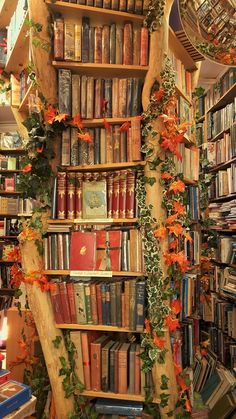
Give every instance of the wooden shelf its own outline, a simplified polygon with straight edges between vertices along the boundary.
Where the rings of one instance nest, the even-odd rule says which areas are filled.
[[[200,264],[196,265],[193,265],[188,267],[187,272],[195,270],[200,268]]]
[[[229,234],[235,233],[236,235],[236,227],[235,229],[215,227],[213,226],[207,229],[203,229],[201,230],[207,232],[211,231],[215,231],[221,233],[231,233]]]
[[[137,401],[145,401],[145,396],[139,395],[134,395],[127,393],[124,394],[107,392],[96,391],[88,390],[84,390],[81,394],[81,396],[87,396],[93,398],[98,398],[96,397],[105,398],[116,399],[120,400]],[[159,399],[158,401],[155,397],[154,401],[155,403],[159,403]]]
[[[13,261],[7,260],[0,260],[0,265],[1,263],[4,264],[12,264],[18,261],[14,260],[11,260]]]
[[[14,289],[6,288],[0,288],[0,295],[8,295],[13,296],[15,294],[15,290]]]
[[[102,119],[84,119],[82,120],[84,127],[100,126],[104,126],[104,119],[100,118]],[[137,118],[135,117],[126,117],[120,118],[116,117],[118,118],[106,118],[106,121],[110,124],[123,124],[124,122],[131,121],[131,120]]]
[[[198,123],[200,123],[204,121],[205,119],[205,115],[203,115],[198,119]]]
[[[85,324],[66,324],[62,323],[64,324],[55,324],[56,328],[61,329],[83,330],[90,330],[105,331],[116,332],[135,333],[141,333],[134,330],[131,330],[123,327],[111,326],[105,325]]]
[[[170,48],[173,52],[176,57],[181,60],[187,70],[192,71],[197,70],[196,64],[185,48],[177,37],[175,33],[171,27],[169,30],[169,42]]]
[[[34,87],[31,83],[26,92],[24,97],[21,102],[19,108],[18,107],[19,112],[28,112],[28,103],[29,95],[34,92]]]
[[[219,261],[215,259],[211,259],[211,262],[221,265],[229,267],[236,268],[236,264],[231,264],[224,262]]]
[[[217,103],[216,103],[207,110],[207,113],[212,112],[213,112],[220,109],[232,101],[233,101],[236,94],[236,83],[234,83],[232,87],[219,99]]]
[[[182,96],[189,104],[190,105],[192,105],[192,102],[191,98],[186,95],[182,90],[181,88],[176,85],[175,88],[176,92],[178,96]]]
[[[0,196],[6,195],[4,196],[18,195],[22,195],[22,192],[14,191],[4,191],[0,190]]]
[[[185,179],[183,180],[186,185],[196,185],[199,183],[197,181],[188,179],[187,178],[183,178]]]
[[[133,168],[141,166],[145,166],[146,162],[145,161],[142,161],[138,162],[133,162],[113,163],[97,164],[91,165],[71,166],[64,166],[65,170],[74,172],[79,171],[83,171],[81,172],[88,171],[96,171],[115,170],[119,170],[124,169]]]
[[[230,131],[233,125],[234,126],[236,123],[236,121],[234,121],[233,124],[230,124],[232,125],[219,132],[216,136],[211,139],[207,140],[210,142],[214,142],[221,138],[223,138],[224,133],[230,132]]]
[[[0,236],[0,240],[2,239],[6,240],[4,239],[9,240],[18,240],[18,236],[11,236],[3,235],[5,236]]]
[[[228,201],[232,199],[235,199],[236,197],[236,193],[231,193],[233,194],[222,196],[223,197],[213,198],[208,201],[210,202],[221,202]]]
[[[132,14],[132,13],[118,11],[114,10],[95,7],[83,5],[66,3],[62,1],[57,1],[53,2],[48,0],[46,0],[46,4],[50,6],[50,7],[54,12],[61,13],[65,19],[76,19],[79,15],[83,15],[87,16],[96,20],[98,19],[103,21],[104,23],[109,22],[116,22],[120,23],[128,20],[131,21],[142,24],[144,17],[143,15]]]
[[[17,169],[9,169],[3,170],[5,169],[0,169],[0,174],[7,174],[5,175],[10,174],[14,174],[23,173],[23,170]]]
[[[128,272],[122,271],[82,271],[76,270],[78,271],[68,270],[45,270],[42,272],[46,275],[68,275],[75,276],[81,277],[85,276],[92,277],[111,277],[118,276],[131,277],[144,276],[144,273],[138,272],[134,272],[126,271]]]
[[[13,47],[10,55],[6,63],[5,70],[6,72],[10,72],[19,73],[23,68],[27,64],[29,55],[29,37],[26,37],[27,31],[28,33],[28,28],[25,24],[25,22],[28,17],[28,13],[27,13],[24,20],[23,20],[15,43]]]
[[[236,162],[236,157],[232,158],[232,159],[227,161],[227,162],[222,163],[212,167],[212,168],[209,169],[209,172],[215,172],[222,169],[229,167],[231,164]]]
[[[0,13],[1,19],[0,24],[0,28],[5,28],[10,22],[10,20],[16,8],[18,0],[2,0],[1,2],[0,9]]]
[[[67,219],[63,220],[55,219],[51,219],[47,221],[48,224],[52,224],[56,225],[61,224],[59,225],[67,224],[65,225],[82,224],[80,225],[87,224],[109,224],[107,225],[114,224],[118,224],[125,223],[129,224],[132,223],[136,223],[138,222],[138,218],[134,218],[130,219],[126,218],[125,219],[121,218],[116,219],[112,219],[106,218],[108,219],[77,219],[71,220]]]
[[[86,75],[99,77],[104,76],[112,77],[116,75],[117,76],[123,77],[124,75],[128,75],[134,77],[143,77],[148,70],[148,66],[129,65],[119,64],[107,64],[87,63],[64,61],[53,61],[52,64],[54,68],[61,69],[68,69],[76,73],[82,73],[86,72]]]
[[[21,154],[26,154],[26,150],[24,149],[0,149],[0,154],[5,155],[12,155],[19,154],[23,155]]]

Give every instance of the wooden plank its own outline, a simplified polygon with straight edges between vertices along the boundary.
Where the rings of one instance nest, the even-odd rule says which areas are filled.
[[[121,219],[76,219],[72,220],[66,219],[65,220],[51,219],[48,220],[47,223],[53,225],[60,225],[67,224],[65,225],[82,224],[80,225],[89,224],[93,225],[96,224],[108,224],[106,225],[115,224],[128,223],[128,224],[132,223],[136,223],[138,222],[138,218],[129,219],[125,219],[119,218]]]
[[[6,27],[10,22],[10,20],[16,8],[18,0],[1,0],[0,3],[0,17],[1,15],[0,23],[0,27],[1,29]]]
[[[25,22],[28,17],[28,13],[27,13],[24,20],[22,22],[19,32],[18,36],[6,63],[5,70],[6,72],[10,72],[19,73],[26,65],[28,61],[29,53],[29,37],[25,37],[28,30],[28,28],[25,24]]]
[[[56,324],[56,327],[60,329],[64,329],[81,330],[92,330],[103,331],[116,332],[135,333],[141,333],[134,330],[132,330],[122,327],[109,326],[105,325],[85,324]]]
[[[73,70],[73,73],[77,73],[84,74],[86,71],[86,75],[91,76],[105,76],[110,77],[119,76],[124,77],[124,76],[141,77],[147,72],[148,66],[129,65],[111,64],[84,63],[80,62],[60,61],[53,61],[52,64],[54,68],[59,69],[66,69]]]
[[[207,113],[211,112],[215,112],[215,111],[220,109],[228,104],[232,101],[233,101],[236,95],[236,83],[234,83],[232,87],[228,89],[220,99],[211,107],[207,110]]]
[[[78,271],[66,270],[45,270],[42,272],[46,275],[52,276],[59,275],[65,275],[63,276],[76,274],[77,276],[81,276],[98,277],[96,276],[103,277],[112,277],[116,276],[133,277],[142,276],[146,275],[142,272],[120,271],[82,271],[76,270]]]
[[[87,171],[96,171],[115,170],[120,170],[128,168],[134,168],[138,166],[145,166],[146,163],[143,161],[139,161],[141,162],[132,162],[114,163],[96,164],[92,165],[72,166],[66,166],[66,170],[69,171],[82,171],[80,172]]]

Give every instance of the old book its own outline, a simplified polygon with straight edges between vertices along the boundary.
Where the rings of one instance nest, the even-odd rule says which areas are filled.
[[[102,116],[102,102],[103,98],[102,87],[102,80],[100,79],[95,79],[95,100],[94,113],[94,117],[97,118],[101,118]]]
[[[81,219],[82,217],[82,187],[83,175],[82,173],[76,172],[75,185],[76,183],[75,196],[75,212],[76,218]]]
[[[123,28],[119,25],[117,25],[116,28],[116,43],[115,47],[116,55],[116,64],[122,64],[123,62],[123,39],[124,37],[123,32]]]
[[[85,299],[85,303],[86,315],[88,325],[93,323],[92,318],[91,298],[91,296],[90,284],[85,282],[84,286]]]
[[[117,391],[118,377],[118,362],[116,362],[117,370],[115,375],[115,353],[117,358],[118,353],[118,349],[120,346],[121,345],[120,342],[115,342],[113,346],[110,348],[109,361],[109,389],[112,393],[113,392]]]
[[[106,285],[105,283],[101,283],[101,288],[100,286],[101,292],[102,308],[102,324],[106,325],[107,324],[106,311]]]
[[[59,69],[58,72],[58,103],[59,113],[64,113],[70,116],[71,116],[71,71],[66,69]]]
[[[59,288],[59,284],[55,282],[51,282],[50,289],[50,297],[52,305],[54,316],[55,321],[57,324],[61,324],[64,323],[62,313],[61,302]]]
[[[101,0],[94,0],[94,5],[95,7],[99,7],[102,8],[103,6],[103,1]]]
[[[135,119],[135,118],[131,120],[131,128],[132,148],[132,161],[140,161],[141,159],[141,123],[140,119]]]
[[[64,59],[70,61],[76,60],[75,59],[75,26],[73,23],[66,21],[64,24]]]
[[[131,394],[135,394],[135,382],[136,378],[135,373],[135,361],[136,349],[136,345],[137,344],[133,343],[130,345],[129,360],[129,393]]]
[[[141,356],[140,357],[140,392],[142,396],[145,396],[146,379],[146,375],[142,368],[143,364],[143,362]],[[141,347],[140,349],[140,353],[141,355],[143,351],[144,353],[144,348]]]
[[[105,164],[106,162],[106,130],[103,128],[101,128],[100,131],[100,162],[101,164]]]
[[[114,10],[118,10],[119,8],[119,0],[111,0],[111,9]]]
[[[135,172],[131,170],[128,170],[127,173],[127,186],[126,205],[126,218],[134,218],[135,210]]]
[[[63,249],[63,234],[61,233],[57,233],[57,239],[58,257],[58,269],[61,270],[65,269],[64,266]]]
[[[119,10],[124,12],[127,11],[127,7],[126,0],[120,0],[119,5]]]
[[[141,40],[141,28],[139,27],[134,27],[133,32],[133,65],[140,65],[140,58]]]
[[[79,143],[77,133],[79,131],[75,128],[71,128],[70,149],[70,162],[71,166],[78,166],[79,162]]]
[[[76,23],[75,26],[75,61],[79,61],[80,62],[82,58],[81,49],[82,36],[81,35],[81,23]],[[73,91],[72,92],[73,94]]]
[[[91,390],[91,373],[90,375],[91,368],[91,364],[90,347],[91,343],[98,337],[96,333],[94,332],[81,332],[82,353],[83,362],[84,378],[84,382],[86,390]]]
[[[149,6],[149,3],[150,5],[149,0],[143,0],[143,13],[145,16],[148,10]]]
[[[118,105],[119,105],[117,98],[119,97],[119,79],[117,78],[113,78],[112,81],[112,117],[115,118],[119,116],[118,109],[119,109]]]
[[[101,283],[97,283],[99,284],[96,284],[96,290],[97,306],[98,320],[98,324],[103,324],[102,313],[102,302],[101,287]]]
[[[75,367],[75,371],[77,375],[78,378],[82,384],[85,384],[84,376],[83,361],[82,353],[82,349],[81,332],[79,331],[70,331],[70,338],[75,347],[74,357]]]
[[[129,353],[130,345],[129,343],[123,343],[118,352],[118,392],[121,393],[127,393],[128,389],[128,357]]]
[[[83,218],[107,218],[107,200],[106,181],[100,180],[102,181],[97,181],[83,182]]]
[[[135,116],[140,114],[141,110],[141,94],[142,80],[137,78],[134,78],[133,80],[133,84],[132,101],[132,109],[131,116]]]
[[[123,64],[128,65],[132,65],[133,61],[133,28],[132,23],[128,22],[124,24],[124,34],[123,53]]]
[[[94,6],[94,1],[92,0],[86,0],[86,5],[91,7]]]
[[[64,20],[60,18],[58,18],[54,20],[54,27],[53,25],[54,31],[54,59],[57,60],[63,60],[64,58]]]
[[[140,281],[136,283],[136,331],[141,333],[143,332],[145,313],[145,300],[146,286],[145,281]]]
[[[110,64],[115,64],[116,62],[116,24],[114,23],[112,23],[110,27]]]
[[[130,305],[129,318],[129,328],[132,330],[136,330],[136,279],[131,279],[133,280],[130,280],[129,292],[130,298],[129,307]]]
[[[141,390],[141,367],[140,350],[140,344],[136,344],[135,359],[135,364],[134,368],[135,372],[135,381],[134,390],[134,394],[140,394]]]
[[[117,325],[116,316],[116,283],[114,282],[110,284],[110,291],[111,309],[111,324],[112,326],[116,326]]]
[[[119,79],[119,86],[118,105],[118,116],[121,117],[126,117],[126,109],[127,103],[126,105],[127,93],[127,80],[126,78],[124,79]]]
[[[127,92],[126,109],[126,115],[129,116],[131,115],[132,111],[132,98],[133,84],[133,80],[134,79],[131,78],[127,79]]]
[[[129,280],[125,280],[124,282],[125,292],[125,302],[124,300],[125,308],[125,327],[129,329],[130,327],[129,321],[130,313],[130,290],[129,292],[130,285]]]
[[[87,110],[87,76],[83,75],[81,77],[81,109],[80,107],[81,117],[82,119],[86,118]]]
[[[89,62],[89,29],[90,21],[88,17],[83,16],[82,19],[82,48],[81,46],[82,52],[82,62]]]
[[[67,293],[69,305],[70,313],[71,323],[75,324],[77,321],[76,311],[75,298],[74,287],[74,283],[72,282],[68,282],[66,285],[67,289]]]
[[[69,253],[70,247],[69,238],[69,234],[63,234],[63,249],[64,265],[65,269],[69,269]]]
[[[128,231],[122,231],[122,257],[121,270],[124,271],[128,271],[130,266],[129,261],[129,253],[128,242],[129,244],[128,237]]]
[[[95,42],[95,28],[90,26],[89,31],[89,62],[92,63],[94,62],[94,58]],[[92,1],[93,3],[93,0]]]
[[[84,141],[81,139],[79,139],[78,144],[78,149],[79,161],[79,165],[86,165],[88,164],[89,152],[89,147],[88,142]]]
[[[110,350],[112,346],[113,346],[115,342],[113,340],[109,340],[102,348],[102,352],[101,365],[102,369],[101,378],[101,390],[106,392],[109,391],[109,369],[110,365],[109,361],[110,355]]]
[[[61,165],[64,166],[69,166],[70,164],[70,128],[66,128],[68,129],[63,130],[62,135],[62,139],[61,156]]]
[[[121,231],[115,230],[117,231],[109,231],[99,230],[96,232],[97,240],[97,254],[96,269],[101,270],[116,271],[120,271],[121,255]]]
[[[72,116],[80,115],[80,103],[81,99],[80,94],[80,86],[81,80],[80,75],[77,74],[73,74],[72,77]]]
[[[95,39],[94,44],[94,62],[97,63],[102,63],[102,36],[103,28],[101,27],[95,27],[95,31],[94,35]]]
[[[137,243],[139,239],[139,230],[137,229],[130,229],[129,233],[130,235],[130,270],[134,272],[137,272],[137,269],[138,259],[141,258],[141,254],[139,254],[140,249]]]
[[[61,282],[57,285],[59,285],[59,290],[61,302],[61,307],[63,318],[63,323],[65,323],[70,324],[71,322],[70,312],[69,303],[67,292],[66,282]]]
[[[120,162],[120,133],[119,126],[115,125],[114,127],[113,134],[113,162],[116,163]]]
[[[112,172],[108,172],[107,181],[107,217],[110,218],[112,217],[113,199],[113,174]]]
[[[103,347],[107,342],[108,338],[109,339],[106,335],[102,335],[97,339],[95,341],[91,342],[91,372],[92,370],[91,379],[91,386],[92,390],[99,391],[101,391],[101,379],[102,375],[101,358],[102,353],[101,352]]]
[[[111,128],[112,129],[107,129],[105,133],[106,137],[106,163],[112,163],[113,161],[113,129]]]
[[[71,237],[70,265],[70,270],[94,270],[96,265],[96,233],[92,232],[88,232],[76,231],[77,232],[72,232]]]
[[[90,134],[91,138],[91,142],[88,143],[88,163],[89,165],[93,165],[94,163],[94,130],[93,128],[89,128],[88,130]]]
[[[111,325],[111,300],[110,289],[110,285],[111,284],[107,283],[105,285],[105,317],[106,321],[105,324],[107,325]]]
[[[95,128],[94,137],[94,163],[96,164],[100,164],[100,128]]]
[[[143,6],[143,0],[135,0],[135,14],[142,14]]]
[[[119,212],[120,194],[120,172],[118,171],[114,173],[113,184],[113,190],[112,209],[112,218],[119,218]]]
[[[122,325],[122,299],[121,301],[122,295],[122,283],[121,281],[117,281],[116,284],[116,323],[118,327],[121,327]]]
[[[67,218],[73,220],[75,217],[75,172],[68,172],[67,175],[67,186],[66,191],[67,209]]]
[[[103,8],[108,9],[112,8],[111,7],[111,0],[103,0]]]
[[[104,82],[104,99],[105,103],[104,116],[110,118],[112,117],[112,79],[105,79]]]
[[[66,217],[66,172],[58,172],[57,177],[57,218],[60,219],[65,219]]]
[[[148,29],[149,28],[143,27],[141,29],[141,42],[140,59],[140,65],[143,66],[147,66],[148,64],[148,51],[149,53],[148,46],[148,38],[149,34]]]
[[[122,162],[126,162],[128,161],[127,154],[127,132],[122,131],[121,133],[120,140],[120,161]]]
[[[80,324],[87,324],[86,308],[85,303],[85,296],[84,283],[82,282],[77,282],[79,283],[74,283],[74,294],[75,298],[76,314],[77,323]]]
[[[126,201],[127,183],[127,172],[128,171],[124,170],[120,172],[119,183],[119,218],[125,218],[126,216]]]
[[[102,29],[102,63],[109,64],[110,62],[110,26],[108,25],[104,25]],[[103,3],[103,8],[104,6],[104,1]],[[108,0],[104,0],[106,1]]]
[[[98,325],[98,314],[97,299],[96,288],[96,284],[97,283],[93,282],[91,283],[90,284],[90,293],[91,305],[92,323],[96,325],[97,323]]]
[[[94,114],[94,77],[87,76],[87,99],[86,114],[86,118],[91,119],[93,118]]]

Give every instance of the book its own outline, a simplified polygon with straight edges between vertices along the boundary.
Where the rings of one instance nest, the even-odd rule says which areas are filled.
[[[90,21],[88,17],[83,16],[82,19],[82,43],[81,41],[82,47],[82,62],[89,62],[89,25]]]
[[[121,393],[127,393],[128,387],[128,373],[127,375],[128,369],[128,360],[130,345],[129,343],[123,343],[118,352],[118,392]]]
[[[86,324],[87,322],[86,304],[85,301],[85,290],[84,283],[80,282],[76,282],[78,283],[74,283],[74,295],[75,299],[76,315],[76,319],[78,324]]]
[[[86,390],[91,390],[91,377],[90,373],[91,369],[91,363],[90,346],[93,341],[97,339],[97,333],[95,332],[81,332],[81,336],[82,354],[83,364],[84,378],[84,382]]]
[[[58,18],[54,20],[54,59],[57,60],[63,60],[64,58],[64,23],[63,19],[59,18]]]
[[[102,348],[101,368],[102,369],[101,380],[101,390],[106,392],[109,391],[109,371],[110,365],[109,361],[110,355],[110,350],[113,346],[115,342],[113,340],[109,340]]]
[[[96,265],[96,234],[93,232],[72,232],[71,237],[70,265],[70,270],[94,270]]]
[[[91,372],[92,370],[91,379],[91,386],[92,390],[99,391],[101,391],[102,365],[101,363],[102,359],[102,349],[105,344],[106,344],[108,339],[109,339],[106,335],[102,335],[97,339],[92,342],[91,343]]]
[[[10,380],[0,386],[0,394],[1,398],[0,407],[0,415],[3,417],[9,414],[25,403],[29,401],[31,397],[31,391],[30,387],[26,385],[13,380]]]
[[[54,318],[57,324],[61,324],[64,323],[61,307],[61,299],[59,289],[59,284],[55,282],[52,282],[50,288],[50,296],[53,310]]]
[[[58,72],[58,103],[59,113],[64,113],[70,116],[71,116],[71,71],[66,69],[59,69]]]
[[[63,319],[63,323],[71,324],[70,308],[68,298],[66,282],[65,281],[63,282],[58,283],[60,296],[61,306],[62,313]]]
[[[70,338],[75,347],[74,359],[75,363],[75,371],[77,375],[78,378],[83,385],[84,383],[84,373],[83,366],[82,351],[81,332],[79,331],[70,331]]]
[[[96,232],[96,239],[97,253],[96,270],[105,270],[120,271],[121,246],[121,231],[104,231],[100,230]]]
[[[64,24],[64,59],[70,61],[76,60],[75,59],[75,26],[73,23],[69,22],[66,21]]]
[[[107,218],[107,205],[106,198],[107,194],[106,187],[106,181],[100,180],[102,181],[97,181],[83,182],[82,190],[83,196],[83,218]]]

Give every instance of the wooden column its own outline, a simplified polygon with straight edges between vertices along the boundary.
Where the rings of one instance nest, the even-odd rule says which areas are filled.
[[[166,2],[162,24],[157,31],[151,33],[150,40],[150,48],[149,69],[147,73],[142,94],[142,102],[144,111],[148,109],[152,86],[156,80],[161,83],[160,73],[163,69],[168,50],[169,16],[173,0],[166,0]],[[165,364],[156,363],[152,371],[157,399],[163,391],[160,388],[162,373],[169,378],[168,389],[163,392],[170,394],[168,406],[161,410],[161,418],[167,418],[167,412],[174,409],[178,397],[178,393],[175,373],[171,348],[169,331],[165,330],[166,349],[168,350],[165,357]],[[147,184],[146,188],[147,196],[147,204],[153,204],[152,216],[160,222],[164,221],[166,217],[166,213],[162,207],[162,195],[163,189],[160,183],[160,169],[150,171],[149,164],[145,165],[145,175],[148,177],[153,177],[157,180],[153,186]],[[150,159],[151,160],[161,152],[161,157],[164,158],[164,155],[159,145],[160,134],[164,129],[163,123],[158,117],[153,123],[153,129],[159,133],[154,139],[149,136],[146,141],[154,151]],[[161,242],[161,250],[164,251],[168,249],[168,242],[166,240]],[[166,266],[161,256],[161,266],[165,278],[166,270]]]

